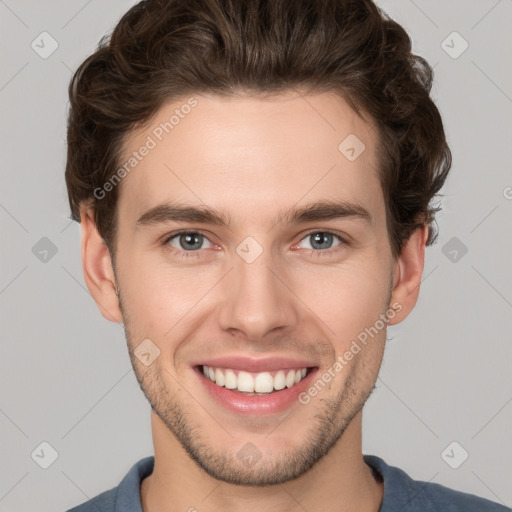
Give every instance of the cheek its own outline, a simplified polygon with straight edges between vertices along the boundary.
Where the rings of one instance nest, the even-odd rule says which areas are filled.
[[[187,315],[208,291],[212,289],[218,277],[214,270],[207,272],[201,272],[188,268],[171,267],[169,264],[163,263],[161,258],[139,258],[134,253],[130,261],[125,261],[123,267],[120,271],[120,278],[122,285],[123,299],[127,315],[137,327],[152,334],[160,336],[167,333],[173,326]]]
[[[364,264],[360,262],[323,269],[309,279],[309,283],[317,283],[317,286],[303,287],[302,295],[304,301],[329,328],[326,334],[331,338],[335,338],[342,347],[351,342],[362,330],[374,325],[380,314],[386,310],[389,290],[388,276],[384,268],[377,263],[373,265],[367,260]]]

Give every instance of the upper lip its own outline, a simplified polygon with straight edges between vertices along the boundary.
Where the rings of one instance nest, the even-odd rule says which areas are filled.
[[[246,356],[226,356],[217,358],[198,361],[191,366],[204,365],[215,368],[224,368],[259,373],[257,372],[274,371],[284,369],[295,369],[315,367],[317,364],[313,362],[289,357],[281,357],[273,356],[271,357],[257,358]]]

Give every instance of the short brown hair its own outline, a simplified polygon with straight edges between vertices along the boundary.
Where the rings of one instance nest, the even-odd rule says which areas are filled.
[[[335,92],[344,98],[359,115],[361,111],[370,114],[379,130],[379,174],[387,209],[387,223],[392,251],[395,258],[415,228],[429,224],[428,246],[435,241],[434,215],[439,209],[430,204],[443,185],[451,165],[451,153],[446,141],[440,113],[429,95],[433,79],[433,70],[424,58],[411,52],[411,40],[403,28],[370,0],[145,0],[132,7],[121,19],[110,36],[103,37],[96,51],[79,66],[69,85],[70,106],[67,133],[68,150],[65,177],[73,220],[80,221],[80,205],[92,206],[97,229],[113,253],[116,246],[116,207],[119,187],[114,187],[101,201],[95,197],[94,190],[103,185],[118,169],[123,140],[131,130],[148,122],[163,104],[189,94],[206,92],[220,95],[281,93],[299,87],[312,93]]]

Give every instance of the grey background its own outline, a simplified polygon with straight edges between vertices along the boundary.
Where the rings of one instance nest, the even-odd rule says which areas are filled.
[[[67,88],[72,72],[134,2],[87,0],[0,0],[1,65],[0,70],[1,161],[0,216],[1,233],[0,302],[2,349],[0,360],[0,512],[50,511],[65,510],[116,485],[137,460],[152,453],[150,408],[137,384],[127,353],[122,326],[104,321],[85,286],[80,261],[80,226],[70,220],[64,180]],[[432,94],[441,111],[454,160],[438,220],[440,236],[436,245],[428,249],[419,302],[408,320],[388,331],[389,340],[377,387],[365,408],[363,452],[377,455],[408,472],[413,478],[435,482],[512,506],[512,385],[510,366],[512,351],[512,241],[512,143],[511,0],[386,0],[378,3],[412,35],[414,50],[435,66],[436,78]],[[30,45],[46,30],[60,46],[45,60]],[[461,50],[462,40],[449,36],[456,30],[470,45],[457,59],[447,54],[441,43],[450,46],[452,54]],[[51,450],[40,443],[47,441],[59,455],[46,470],[39,465],[51,461]],[[447,465],[461,460],[460,446],[470,455],[457,470]],[[447,456],[441,456],[453,440],[460,444]],[[48,237],[57,252],[40,252],[48,248]]]

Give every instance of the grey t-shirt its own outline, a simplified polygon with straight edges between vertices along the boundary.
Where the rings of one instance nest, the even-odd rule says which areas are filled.
[[[385,463],[381,458],[371,455],[364,455],[365,462],[371,467],[376,478],[384,480],[384,496],[379,512],[512,512],[510,508],[473,495],[452,490],[439,484],[413,480],[403,470]],[[143,479],[152,473],[154,465],[154,456],[143,458],[133,466],[118,486],[102,493],[91,500],[69,510],[66,512],[142,512],[140,496],[140,485]]]

